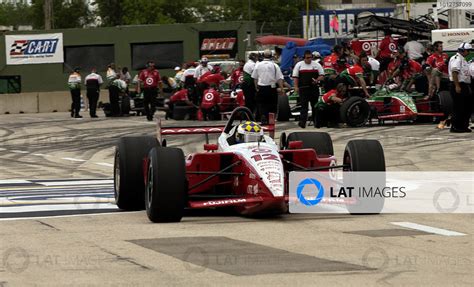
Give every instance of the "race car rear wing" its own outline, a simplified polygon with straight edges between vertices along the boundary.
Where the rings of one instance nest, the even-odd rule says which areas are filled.
[[[200,134],[206,134],[206,138],[208,134],[217,134],[222,133],[225,129],[225,125],[203,126],[199,126],[193,127],[195,126],[179,127],[163,127],[162,124],[161,118],[158,117],[157,121],[157,125],[156,136],[159,142],[162,143],[162,136],[167,135],[177,135]],[[268,133],[271,138],[274,138],[275,132],[275,114],[271,113],[269,115],[269,120],[267,125],[262,125],[263,130]]]

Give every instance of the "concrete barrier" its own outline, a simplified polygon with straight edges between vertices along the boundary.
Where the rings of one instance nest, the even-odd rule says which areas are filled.
[[[20,94],[0,94],[0,114],[4,114],[8,113],[12,114],[25,113],[38,113],[38,93],[22,93]]]
[[[66,112],[70,111],[72,101],[71,96],[69,91],[62,91],[58,92],[44,92],[38,93],[38,113],[61,112]]]
[[[25,113],[39,113],[62,112],[66,112],[70,111],[72,102],[70,92],[68,91],[58,91],[54,92],[25,93],[13,94],[0,94],[0,114],[4,114],[8,113],[12,114]],[[103,89],[100,93],[99,101],[105,103],[109,102],[108,90]],[[86,98],[86,92],[83,88],[82,93],[82,97]]]

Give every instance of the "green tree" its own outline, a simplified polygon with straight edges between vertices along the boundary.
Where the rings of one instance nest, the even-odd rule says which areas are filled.
[[[90,10],[86,0],[53,0],[53,10],[52,27],[56,29],[67,28],[81,28],[90,25],[93,20],[93,14]],[[32,0],[32,7],[33,13],[31,22],[35,29],[44,29],[44,14],[43,10],[44,4],[44,0]]]
[[[31,25],[32,14],[33,10],[31,6],[24,4],[20,3],[16,4],[6,3],[0,3],[0,25],[5,26],[12,26],[16,28],[21,25]]]
[[[96,9],[96,15],[100,17],[102,26],[108,26],[106,27],[114,26],[123,25],[123,7],[122,3],[125,1],[121,0],[95,0],[93,4]]]
[[[188,1],[146,0],[95,0],[94,4],[96,7],[96,14],[100,17],[102,26],[112,26],[138,24],[154,24],[177,23],[190,23],[198,21],[198,19],[193,11],[195,6],[199,4],[195,0]]]

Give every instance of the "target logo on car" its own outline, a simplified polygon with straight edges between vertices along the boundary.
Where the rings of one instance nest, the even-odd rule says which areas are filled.
[[[372,46],[370,42],[364,42],[362,45],[362,49],[365,51],[369,51],[370,50]]]

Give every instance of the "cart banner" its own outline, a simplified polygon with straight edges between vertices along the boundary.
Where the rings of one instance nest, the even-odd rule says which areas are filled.
[[[329,172],[290,172],[289,179],[289,213],[351,213],[360,214],[383,213],[474,213],[474,172],[360,172],[333,171]]]
[[[5,35],[6,59],[7,65],[36,64],[51,63],[64,63],[63,42],[63,37],[62,33],[55,33],[53,34],[15,35]]]

